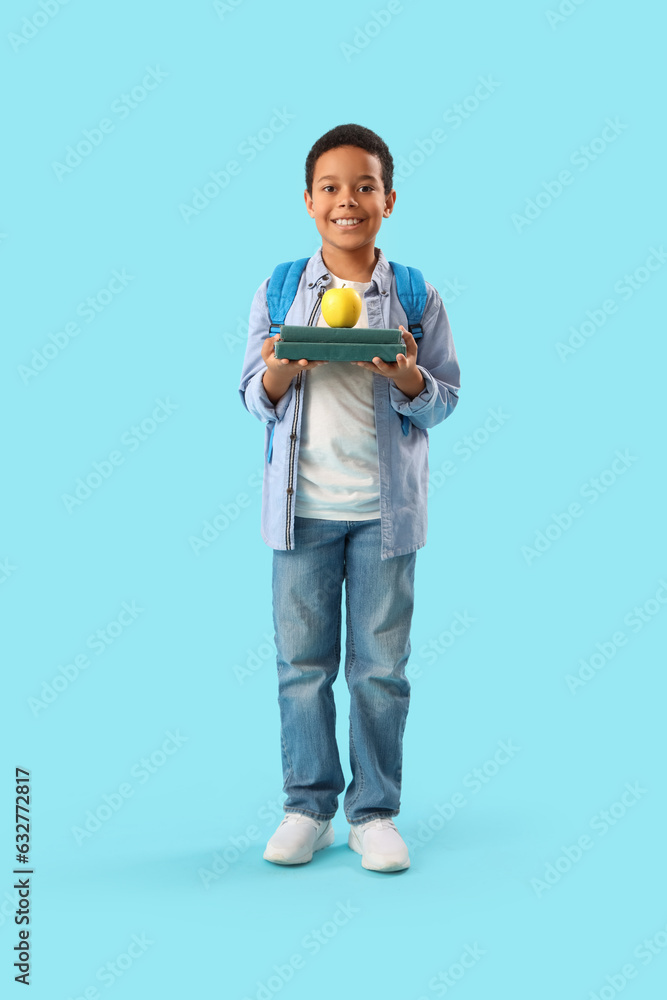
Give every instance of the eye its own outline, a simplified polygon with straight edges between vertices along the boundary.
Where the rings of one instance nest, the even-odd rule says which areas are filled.
[[[362,184],[361,189],[365,188],[371,191],[375,189],[372,186],[368,185],[363,185]],[[329,189],[333,189],[334,185],[327,185],[323,187],[323,191],[327,191]]]

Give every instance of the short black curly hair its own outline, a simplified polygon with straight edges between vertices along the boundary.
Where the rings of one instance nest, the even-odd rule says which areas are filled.
[[[335,127],[319,138],[312,147],[307,156],[305,166],[306,188],[310,197],[312,196],[313,175],[316,161],[321,155],[329,150],[345,145],[356,146],[379,158],[382,166],[382,180],[386,195],[392,190],[393,182],[393,159],[387,145],[376,133],[365,127],[355,124],[343,124]]]

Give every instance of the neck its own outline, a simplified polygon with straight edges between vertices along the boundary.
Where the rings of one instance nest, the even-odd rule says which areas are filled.
[[[376,263],[379,256],[379,248],[375,248],[373,244],[368,244],[355,250],[347,251],[328,245],[322,248],[322,259],[326,268],[342,279],[363,282],[367,282],[371,280]]]

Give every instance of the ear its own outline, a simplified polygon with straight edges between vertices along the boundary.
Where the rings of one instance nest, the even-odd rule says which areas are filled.
[[[313,200],[306,189],[304,192],[304,197],[308,214],[313,218],[315,217],[314,206]]]
[[[392,189],[385,199],[385,205],[383,211],[383,217],[388,218],[391,214],[393,210],[395,204],[396,198],[396,191],[392,187]]]

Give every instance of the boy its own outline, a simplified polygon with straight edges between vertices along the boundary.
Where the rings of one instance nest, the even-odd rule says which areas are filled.
[[[331,129],[314,144],[306,159],[306,207],[322,238],[322,246],[307,262],[285,324],[327,326],[320,312],[321,295],[330,287],[353,286],[364,304],[357,326],[401,330],[408,355],[398,354],[395,362],[333,362],[275,359],[266,294],[269,278],[257,290],[251,307],[248,344],[239,389],[247,410],[266,423],[261,537],[273,550],[273,612],[277,658],[285,818],[268,842],[263,858],[278,864],[302,864],[335,839],[331,822],[345,786],[335,736],[336,711],[332,686],[339,670],[342,584],[346,595],[346,679],[350,693],[350,763],[353,777],[344,797],[345,816],[351,825],[348,845],[361,855],[364,868],[387,872],[409,868],[408,849],[391,819],[399,813],[402,770],[402,742],[411,691],[404,669],[409,657],[416,551],[425,544],[428,471],[428,429],[446,418],[457,404],[460,372],[446,312],[438,292],[429,283],[419,345],[406,327],[408,318],[398,298],[393,270],[374,239],[394,208],[393,160],[384,140],[365,127],[349,124]]]

